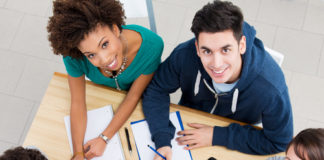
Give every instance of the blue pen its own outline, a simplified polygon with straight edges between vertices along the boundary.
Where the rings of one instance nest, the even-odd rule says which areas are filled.
[[[154,152],[165,160],[166,160],[166,157],[165,157],[159,153],[159,152],[149,145],[147,145],[150,149],[154,151]]]

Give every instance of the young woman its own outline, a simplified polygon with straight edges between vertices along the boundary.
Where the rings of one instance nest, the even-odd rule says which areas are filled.
[[[288,145],[286,151],[286,157],[273,157],[266,159],[269,160],[324,160],[324,128],[309,128],[311,129],[306,129],[297,134],[297,135]]]
[[[132,113],[144,90],[152,78],[154,72],[160,63],[163,49],[163,41],[159,36],[147,29],[137,25],[124,25],[124,12],[122,6],[118,0],[57,0],[53,2],[53,15],[50,19],[47,28],[49,35],[49,40],[55,54],[59,55],[63,55],[64,64],[69,75],[68,78],[71,95],[71,107],[70,111],[71,119],[71,129],[74,154],[72,159],[91,159],[102,154],[109,140],[120,128]],[[113,119],[104,131],[97,137],[83,144],[86,127],[87,118],[86,114],[85,81],[85,76],[95,83],[104,85],[128,91],[127,95],[118,108]]]
[[[286,152],[286,160],[324,160],[324,128],[320,128],[316,129],[306,129],[302,131],[288,144]]]

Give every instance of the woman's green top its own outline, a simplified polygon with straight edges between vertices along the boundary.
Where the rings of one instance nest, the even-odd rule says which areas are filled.
[[[161,62],[161,57],[164,45],[162,38],[150,30],[145,28],[138,25],[126,25],[121,27],[124,29],[133,30],[141,34],[142,40],[141,46],[132,62],[116,79],[121,90],[129,90],[133,82],[142,74],[147,75],[153,73],[158,67]],[[67,56],[63,58],[63,60],[68,74],[73,77],[79,77],[85,74],[90,80],[97,84],[100,84],[115,88],[117,88],[116,82],[114,78],[105,77],[96,66],[92,65],[92,64],[84,55],[81,59],[77,59]]]

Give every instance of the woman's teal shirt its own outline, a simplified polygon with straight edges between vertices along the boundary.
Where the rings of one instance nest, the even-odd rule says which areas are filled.
[[[123,90],[129,90],[133,82],[142,74],[147,75],[153,73],[158,67],[161,62],[161,57],[164,45],[162,38],[150,30],[140,26],[136,25],[126,25],[121,27],[124,29],[133,30],[141,34],[142,39],[142,43],[138,52],[132,62],[117,78],[119,86]],[[90,80],[97,84],[100,84],[115,88],[117,88],[114,78],[109,78],[104,76],[96,66],[92,65],[84,55],[81,59],[77,59],[67,56],[63,58],[66,69],[69,75],[73,77],[79,77],[85,74]]]

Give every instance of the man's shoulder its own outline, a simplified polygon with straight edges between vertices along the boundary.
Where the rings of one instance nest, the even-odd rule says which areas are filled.
[[[278,69],[272,70],[265,66],[264,69],[264,71],[261,71],[253,84],[257,86],[259,88],[264,88],[264,90],[268,92],[265,92],[271,95],[274,96],[274,94],[279,95],[286,91],[287,89],[287,87],[284,75],[281,70],[282,69]]]
[[[169,62],[181,63],[177,65],[183,64],[181,65],[186,65],[190,63],[196,62],[199,58],[196,53],[195,41],[196,40],[192,39],[185,42],[181,43],[176,47],[174,49],[171,53],[169,57],[167,58],[171,61]],[[186,63],[183,63],[184,62]]]
[[[269,91],[274,90],[279,91],[277,92],[282,92],[287,88],[285,80],[285,77],[281,68],[280,67],[274,60],[268,52],[264,49],[263,45],[257,44],[259,45],[255,45],[253,50],[250,54],[248,59],[250,60],[249,66],[246,68],[248,68],[248,72],[244,72],[246,73],[245,77],[248,79],[252,80],[252,85],[254,85],[258,87],[259,88],[264,88]],[[255,78],[250,78],[253,77]]]
[[[193,39],[195,38],[191,39],[187,41],[181,43],[175,48],[173,52],[175,52],[179,54],[188,53],[188,52],[193,53],[197,52],[196,51],[195,43],[195,39]]]

